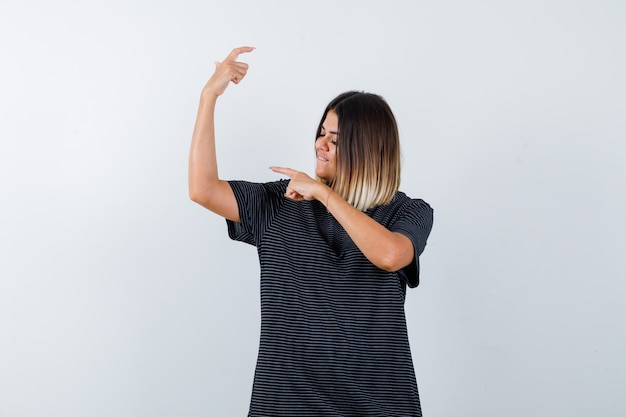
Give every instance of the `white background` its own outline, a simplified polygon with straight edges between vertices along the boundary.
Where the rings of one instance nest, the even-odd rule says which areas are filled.
[[[327,102],[342,91],[360,89],[384,95],[397,115],[403,146],[403,191],[427,201],[435,208],[435,225],[422,260],[422,284],[409,292],[406,307],[413,353],[424,413],[428,417],[469,416],[622,416],[626,414],[624,239],[626,203],[626,2],[615,0],[276,1],[3,1],[0,10],[0,417],[197,416],[246,416],[259,333],[258,268],[255,248],[228,240],[224,221],[188,200],[186,178],[187,155],[200,91],[214,67],[234,46],[253,45],[258,49],[244,58],[251,65],[248,77],[221,97],[217,114],[219,159],[222,178],[264,181],[278,178],[267,167],[279,164],[311,172],[315,127]]]

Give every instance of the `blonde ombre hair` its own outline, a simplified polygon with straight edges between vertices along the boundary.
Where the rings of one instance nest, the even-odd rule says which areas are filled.
[[[336,155],[336,177],[328,181],[322,180],[352,205],[362,211],[377,206],[389,203],[399,188],[401,173],[401,159],[398,129],[395,118],[387,102],[380,96],[374,94],[355,91],[351,91],[341,94],[331,101],[324,112],[317,131],[316,140],[321,134],[322,126],[329,111],[334,111],[338,118],[338,129]]]

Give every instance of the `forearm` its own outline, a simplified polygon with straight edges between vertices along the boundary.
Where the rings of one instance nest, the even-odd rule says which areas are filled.
[[[235,221],[240,221],[237,203],[229,184],[219,178],[218,171],[215,141],[214,114],[217,97],[203,92],[200,102],[195,128],[193,133],[189,159],[189,196],[195,202],[223,217]]]
[[[402,234],[391,231],[351,205],[331,189],[326,186],[327,191],[322,191],[319,199],[346,231],[355,244],[368,260],[381,269],[389,271],[396,271],[406,266],[413,260],[414,254],[413,245],[409,238]]]
[[[238,203],[230,186],[227,182],[219,179],[218,173],[215,140],[214,115],[217,98],[223,93],[231,82],[237,84],[246,76],[248,64],[237,61],[240,54],[254,51],[253,47],[240,47],[233,50],[222,63],[216,62],[216,70],[203,88],[193,134],[189,160],[189,194],[191,199],[217,214],[234,221],[239,221]]]
[[[203,92],[201,97],[195,126],[193,132],[189,158],[189,192],[190,196],[194,201],[219,181],[215,143],[214,115],[217,98]]]
[[[412,242],[408,237],[400,233],[392,232],[362,212],[356,209],[326,185],[309,177],[305,173],[288,168],[274,166],[270,168],[275,172],[286,175],[291,179],[285,193],[285,197],[296,201],[311,200],[315,199],[321,202],[340,224],[367,259],[380,269],[391,271],[397,271],[410,264],[414,257],[414,251]]]

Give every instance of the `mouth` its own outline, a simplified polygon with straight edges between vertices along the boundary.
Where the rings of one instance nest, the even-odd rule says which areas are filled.
[[[317,157],[317,159],[324,162],[328,162],[328,159],[327,159],[322,156],[318,154]]]

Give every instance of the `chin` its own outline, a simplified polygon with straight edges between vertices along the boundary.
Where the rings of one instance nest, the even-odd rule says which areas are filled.
[[[327,182],[331,181],[333,177],[332,172],[329,172],[329,170],[324,168],[329,168],[327,167],[320,167],[318,166],[315,171],[315,175],[320,179],[325,180],[323,181]]]

